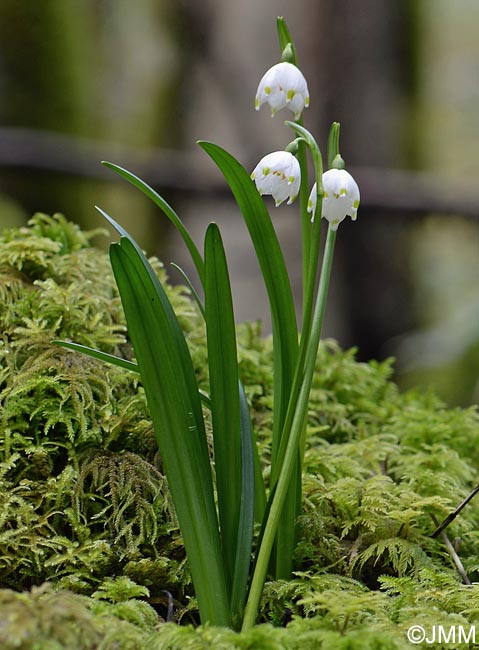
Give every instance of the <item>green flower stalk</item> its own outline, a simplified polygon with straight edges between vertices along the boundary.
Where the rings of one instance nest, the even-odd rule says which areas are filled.
[[[298,450],[302,459],[305,441],[305,431],[309,396],[321,334],[331,273],[337,227],[348,213],[356,214],[359,203],[359,191],[355,182],[349,174],[341,169],[332,169],[324,173],[321,152],[313,136],[302,126],[291,122],[287,122],[309,149],[314,163],[316,181],[311,192],[308,209],[313,214],[311,243],[310,266],[307,276],[307,285],[304,289],[305,300],[304,318],[299,355],[285,422],[278,453],[272,468],[270,508],[264,527],[243,621],[243,630],[247,630],[254,624],[275,538],[282,519],[284,523],[284,512],[298,459]],[[312,308],[317,263],[319,255],[320,220],[318,214],[330,221],[327,236],[314,314]],[[329,148],[334,150],[334,160],[339,159],[339,125],[335,124],[332,129],[334,136]],[[288,524],[294,530],[294,520]],[[330,195],[329,204],[324,202]]]
[[[313,317],[313,325],[307,351],[303,377],[298,398],[294,412],[290,433],[284,456],[258,554],[248,599],[245,610],[243,621],[242,632],[254,626],[266,575],[270,556],[279,522],[293,473],[297,455],[306,422],[309,395],[311,387],[324,316],[336,237],[336,232],[330,225],[328,232],[316,305]]]

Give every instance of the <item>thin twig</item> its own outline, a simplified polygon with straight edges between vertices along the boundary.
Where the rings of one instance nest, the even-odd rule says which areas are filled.
[[[166,594],[168,599],[168,604],[166,622],[170,622],[173,621],[174,605],[174,599],[172,593],[167,590],[162,590],[162,593]]]
[[[433,520],[435,521],[437,527],[435,531],[431,534],[430,538],[435,538],[440,535],[445,528],[454,520],[461,511],[471,500],[479,491],[479,485],[477,485],[472,491],[461,503],[453,512],[449,514],[443,522],[439,526],[433,516]]]
[[[454,547],[444,531],[438,528],[439,532],[438,534],[444,542],[449,553],[465,585],[471,585],[471,581],[468,577],[461,560]],[[431,513],[431,518],[437,527],[437,521],[435,517]]]

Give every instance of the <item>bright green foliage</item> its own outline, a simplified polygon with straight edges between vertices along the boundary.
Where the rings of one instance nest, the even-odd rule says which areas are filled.
[[[112,221],[121,235],[120,242],[110,246],[110,260],[119,291],[149,408],[159,450],[172,497],[194,584],[201,619],[224,626],[231,625],[230,597],[222,554],[222,543],[215,504],[208,443],[198,388],[194,368],[185,338],[168,297],[153,269],[139,247],[123,229]]]
[[[91,599],[65,591],[54,591],[48,583],[32,590],[31,594],[24,593],[20,594],[7,590],[0,590],[0,607],[5,620],[0,630],[0,644],[3,650],[17,649],[24,650],[60,650],[64,649],[93,650],[98,648],[111,649],[121,647],[126,649],[142,647],[159,621],[156,611],[146,602],[140,598],[149,595],[148,589],[139,587],[126,578],[105,581]]]
[[[158,617],[154,609],[146,602],[140,599],[144,597],[148,598],[150,594],[148,589],[143,586],[139,586],[127,577],[120,577],[115,579],[109,578],[105,579],[98,589],[92,594],[92,598],[98,601],[96,605],[93,605],[93,611],[97,614],[110,614],[120,619],[128,621],[141,628],[147,629],[155,626],[158,622]]]
[[[137,386],[137,376],[52,345],[53,338],[73,339],[125,357],[131,356],[131,345],[126,341],[123,317],[107,257],[89,246],[90,235],[59,216],[36,215],[28,228],[5,232],[0,240],[0,421],[0,520],[0,579],[3,586],[28,587],[53,578],[77,590],[89,591],[109,572],[120,571],[125,564],[142,559],[145,553],[154,561],[160,554],[159,538],[164,548],[174,541],[176,524],[173,518],[142,389]],[[184,324],[189,327],[192,305],[176,290],[169,289],[170,297]],[[161,566],[171,585],[174,569],[184,560],[182,548],[167,570]],[[153,260],[154,268],[162,275],[161,265]]]
[[[77,526],[85,525],[85,536],[100,536],[106,532],[114,541],[115,551],[121,560],[123,556],[134,557],[138,555],[140,545],[159,538],[160,534],[167,535],[171,526],[168,522],[171,518],[172,506],[169,501],[164,478],[154,466],[139,455],[128,451],[122,453],[106,451],[103,453],[96,451],[90,460],[86,457],[80,470],[73,494],[72,516]],[[161,531],[158,527],[163,522]]]
[[[391,363],[357,363],[353,350],[344,352],[332,341],[321,343],[310,403],[304,474],[304,501],[298,527],[294,580],[266,583],[259,619],[265,623],[240,636],[228,629],[161,624],[167,610],[166,589],[174,600],[174,620],[197,621],[191,582],[138,375],[51,345],[52,338],[70,339],[131,359],[131,350],[107,256],[89,246],[89,236],[62,218],[37,215],[28,228],[9,231],[0,236],[0,609],[7,624],[0,627],[0,646],[7,650],[117,648],[219,648],[388,650],[411,648],[404,634],[410,625],[468,625],[479,616],[479,588],[463,586],[441,539],[429,538],[435,527],[431,515],[441,521],[478,482],[479,423],[476,410],[447,409],[433,395],[414,392],[400,394],[391,380]],[[271,447],[272,353],[271,339],[262,337],[259,324],[247,323],[236,328],[240,373],[249,402],[265,480],[269,480]],[[201,316],[183,288],[170,288],[160,263],[152,261],[187,337],[199,385],[207,391],[205,336]],[[451,540],[457,539],[457,549],[471,581],[478,580],[479,510],[473,500],[446,531]]]

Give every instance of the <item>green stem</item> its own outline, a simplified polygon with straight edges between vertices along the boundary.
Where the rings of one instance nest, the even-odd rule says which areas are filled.
[[[275,462],[272,466],[271,481],[271,488],[275,484],[282,465],[302,381],[313,319],[313,302],[317,276],[320,242],[323,192],[322,181],[323,166],[321,153],[316,143],[310,134],[300,125],[288,123],[295,131],[299,133],[310,150],[314,161],[317,198],[313,224],[310,228],[310,251],[308,261],[309,265],[303,278],[303,293],[304,297],[303,310],[303,319],[298,359],[296,366],[287,410],[280,441],[280,446],[275,456]],[[300,449],[300,462],[302,465],[304,443]]]
[[[307,146],[304,141],[299,143],[297,158],[301,169],[301,181],[299,194],[302,232],[302,275],[303,297],[303,322],[307,314],[307,303],[306,288],[308,285],[308,280],[310,268],[311,248],[311,227],[310,216],[307,210],[308,205],[309,193],[308,173],[307,164]],[[298,123],[302,126],[302,119]]]
[[[280,444],[271,475],[271,488],[275,485],[282,467],[294,416],[303,377],[305,363],[307,356],[313,318],[313,310],[314,292],[316,283],[319,255],[321,227],[321,217],[322,195],[318,196],[315,220],[313,224],[310,251],[310,266],[308,270],[307,281],[305,288],[305,305],[298,360],[296,367]],[[300,462],[302,465],[302,454],[300,454]]]
[[[322,163],[320,153],[318,159],[315,157],[317,195],[316,206],[311,232],[310,243],[309,266],[307,273],[306,282],[304,286],[304,311],[301,332],[300,347],[298,368],[302,371],[305,359],[306,352],[310,336],[313,319],[313,305],[317,276],[320,245],[323,192],[322,183]]]
[[[295,367],[284,420],[280,432],[281,436],[277,436],[279,445],[273,445],[271,468],[270,499],[272,500],[273,489],[282,467],[303,376],[306,354],[311,328],[319,252],[319,244],[321,225],[320,221],[322,197],[322,157],[318,145],[310,132],[305,129],[300,122],[285,122],[299,136],[296,141],[298,146],[298,159],[300,163],[302,177],[300,186],[303,253],[303,321],[300,348],[297,362]],[[277,531],[277,538],[273,553],[273,563],[275,567],[272,574],[277,578],[289,578],[292,570],[292,559],[295,543],[295,523],[299,515],[302,496],[301,474],[303,442],[301,442],[292,474],[289,491],[284,504],[280,522]],[[307,172],[306,147],[310,150],[314,164],[317,187],[317,205],[315,223],[311,225],[308,209],[309,192]],[[300,150],[303,155],[299,155]]]
[[[271,498],[283,464],[302,381],[308,341],[310,336],[313,314],[313,305],[318,266],[321,220],[317,218],[313,225],[311,235],[309,263],[305,280],[303,299],[303,321],[298,358],[295,369],[284,422],[275,461],[271,466],[270,491]],[[306,436],[306,427],[304,425],[298,452],[289,487],[289,491],[284,504],[276,536],[276,542],[273,552],[274,568],[270,567],[275,578],[290,579],[293,565],[293,553],[296,541],[296,521],[300,513],[302,498],[302,482],[301,477],[304,452],[304,443]],[[319,214],[321,214],[321,199],[319,205]]]
[[[333,258],[336,231],[329,225],[317,298],[314,314],[312,330],[307,352],[303,379],[289,439],[268,517],[259,551],[248,598],[245,609],[242,631],[247,631],[254,626],[260,601],[272,547],[279,520],[290,482],[300,443],[303,430],[306,420],[309,396],[313,378],[325,309]]]

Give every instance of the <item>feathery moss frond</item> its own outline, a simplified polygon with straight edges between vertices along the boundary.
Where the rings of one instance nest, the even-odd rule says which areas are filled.
[[[0,645],[6,649],[43,647],[69,649],[146,647],[156,649],[221,647],[226,650],[253,647],[263,650],[409,649],[406,632],[408,625],[466,625],[478,619],[479,599],[478,586],[464,587],[441,540],[429,538],[434,526],[431,515],[442,520],[478,482],[479,419],[476,409],[449,409],[430,393],[400,393],[391,380],[391,361],[358,363],[354,350],[342,351],[334,341],[321,342],[310,402],[304,473],[304,496],[294,560],[297,572],[293,581],[267,583],[261,608],[261,619],[281,626],[292,619],[286,628],[261,625],[244,636],[226,630],[165,624],[158,627],[152,605],[165,617],[165,589],[174,600],[174,620],[195,621],[195,601],[181,537],[174,517],[139,376],[51,345],[51,338],[69,339],[132,360],[132,351],[107,255],[91,247],[91,236],[60,216],[36,215],[26,228],[6,230],[0,235],[0,586],[26,590],[48,580],[52,585],[20,594],[6,589],[0,592],[0,607],[9,624],[0,628]],[[266,482],[269,478],[273,387],[271,338],[262,336],[260,323],[246,323],[237,327],[238,356]],[[171,301],[186,336],[200,387],[208,391],[204,323],[186,288],[169,286],[163,265],[156,259],[151,262]],[[479,511],[472,502],[460,514],[448,529],[471,581],[478,580]],[[70,630],[81,631],[81,645],[71,645]],[[125,587],[125,599],[118,601],[115,590]]]
[[[79,472],[77,484],[74,491],[74,506],[75,516],[84,523],[95,536],[103,535],[113,539],[119,556],[126,555],[133,558],[142,545],[154,549],[160,534],[167,534],[172,527],[171,516],[172,506],[168,497],[164,478],[156,468],[136,454],[129,452],[118,453],[110,452],[100,452],[84,463]]]

